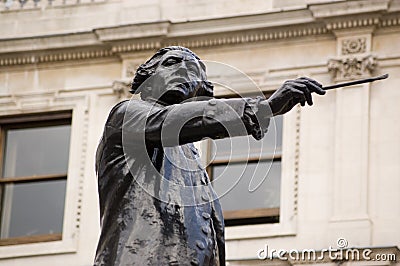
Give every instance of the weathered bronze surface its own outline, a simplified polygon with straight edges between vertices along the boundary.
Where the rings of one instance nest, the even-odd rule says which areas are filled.
[[[138,68],[132,86],[132,93],[141,93],[141,100],[124,101],[117,104],[109,114],[96,155],[96,165],[100,203],[101,221],[101,233],[96,254],[95,265],[225,265],[224,222],[218,198],[211,187],[208,175],[200,163],[198,152],[192,143],[206,137],[217,139],[250,134],[257,139],[261,139],[267,130],[271,116],[286,113],[299,103],[312,105],[311,92],[325,93],[318,82],[308,78],[302,78],[286,82],[267,100],[259,98],[223,99],[213,99],[213,86],[207,79],[205,66],[193,52],[186,48],[174,46],[161,49],[150,59]]]

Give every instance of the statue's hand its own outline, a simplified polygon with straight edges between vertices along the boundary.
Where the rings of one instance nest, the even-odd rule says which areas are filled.
[[[314,92],[320,95],[323,95],[327,92],[322,89],[322,85],[316,81],[312,79],[306,77],[302,77],[294,80],[289,80],[284,82],[282,86],[271,95],[267,100],[271,108],[273,115],[278,115],[286,113],[292,109],[295,105],[299,103],[303,106],[307,103],[310,107],[313,103],[311,93]]]

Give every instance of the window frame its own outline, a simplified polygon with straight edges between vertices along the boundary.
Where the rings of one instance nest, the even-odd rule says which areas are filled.
[[[228,226],[248,225],[255,224],[279,223],[280,211],[280,206],[275,208],[260,208],[248,209],[229,211],[223,211],[225,223]],[[210,160],[211,152],[211,141],[207,141],[207,168],[206,170],[212,181],[213,177],[212,170],[213,166],[222,165],[226,165],[234,163],[254,163],[268,161],[282,161],[282,149],[279,154],[267,155],[252,157],[241,159],[236,158],[234,159],[228,159]],[[250,93],[244,93],[240,95],[234,94],[224,94],[216,96],[216,98],[238,98],[251,97],[254,93],[248,92]],[[273,93],[270,91],[263,91],[262,93],[266,99]],[[281,179],[282,177],[282,170],[281,172]],[[283,135],[283,128],[282,133]]]
[[[95,132],[101,132],[101,125],[97,122],[99,118],[97,112],[90,112],[91,100],[97,101],[97,97],[91,97],[98,94],[101,97],[110,97],[115,98],[115,94],[113,90],[108,87],[101,87],[90,93],[79,89],[67,90],[59,90],[39,92],[24,92],[20,94],[6,95],[1,97],[1,104],[3,107],[0,111],[0,118],[7,118],[14,117],[23,114],[29,117],[38,114],[64,112],[72,112],[70,147],[66,193],[63,226],[62,239],[58,241],[42,242],[3,246],[0,246],[0,259],[45,255],[66,254],[77,253],[81,239],[81,228],[85,226],[85,233],[91,230],[91,234],[99,232],[97,227],[88,227],[82,218],[83,209],[88,205],[87,201],[91,202],[91,193],[93,193],[90,188],[85,187],[86,182],[90,183],[95,181],[95,175],[91,166],[94,159],[92,151],[95,150],[99,136],[92,130],[93,127],[99,129]],[[98,209],[92,210],[94,216],[98,217]],[[89,138],[93,133],[95,141],[90,141]],[[93,183],[93,188],[97,187]],[[93,220],[98,222],[98,218]]]
[[[5,156],[6,138],[6,131],[12,129],[35,128],[41,127],[63,125],[70,125],[72,130],[72,110],[66,110],[68,111],[49,112],[43,113],[25,114],[13,115],[0,117],[0,174],[2,177]],[[3,197],[3,188],[8,184],[15,184],[36,182],[40,181],[59,180],[67,180],[68,174],[68,169],[67,172],[62,174],[42,175],[0,178],[0,196]],[[5,246],[44,242],[57,241],[62,240],[62,233],[56,233],[54,234],[47,234],[28,236],[13,237],[0,239],[0,246]],[[0,201],[0,208],[1,212],[0,217],[0,223],[3,223],[3,198]],[[64,213],[65,211],[66,198],[64,201]]]

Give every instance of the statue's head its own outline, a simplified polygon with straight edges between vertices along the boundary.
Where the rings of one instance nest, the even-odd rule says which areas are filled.
[[[168,104],[172,104],[179,103],[190,98],[202,96],[213,97],[213,85],[207,81],[206,68],[197,55],[187,48],[178,46],[169,46],[161,49],[146,62],[138,67],[132,83],[131,93],[135,94],[140,92],[142,99],[152,98]]]

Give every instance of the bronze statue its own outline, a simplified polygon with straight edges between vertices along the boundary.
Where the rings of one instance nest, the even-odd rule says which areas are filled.
[[[299,103],[313,105],[311,93],[325,94],[321,84],[309,78],[300,78],[286,82],[267,100],[261,98],[217,99],[213,98],[213,86],[207,79],[205,66],[193,52],[183,47],[173,46],[160,49],[153,57],[139,67],[133,80],[131,94],[140,93],[141,100],[124,101],[117,104],[109,114],[97,152],[96,157],[101,218],[101,232],[94,265],[225,265],[224,222],[219,201],[212,188],[206,171],[200,165],[197,151],[192,143],[207,137],[216,139],[244,135],[251,135],[257,139],[261,139],[267,130],[270,117],[288,112]]]

